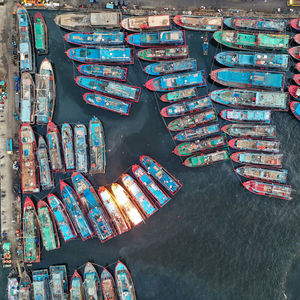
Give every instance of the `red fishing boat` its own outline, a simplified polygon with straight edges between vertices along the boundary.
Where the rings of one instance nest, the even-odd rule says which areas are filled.
[[[293,79],[297,85],[300,85],[300,74],[295,74],[293,77]]]
[[[298,46],[288,49],[288,53],[295,59],[300,60],[300,46]]]
[[[293,96],[295,99],[300,100],[300,87],[295,85],[292,85],[288,87],[288,90],[291,96]]]
[[[300,31],[300,18],[295,18],[297,19],[292,19],[290,22],[290,26],[296,30]]]
[[[299,44],[300,44],[300,34],[296,34],[293,38],[296,43]]]
[[[290,108],[293,113],[298,120],[300,120],[300,102],[296,101],[292,101],[290,104]]]

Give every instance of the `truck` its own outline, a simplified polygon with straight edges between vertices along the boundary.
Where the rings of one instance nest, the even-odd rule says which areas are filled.
[[[300,6],[300,0],[287,0],[287,6]]]

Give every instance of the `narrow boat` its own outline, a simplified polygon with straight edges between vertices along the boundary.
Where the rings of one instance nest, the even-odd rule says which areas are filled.
[[[155,199],[157,204],[161,207],[163,206],[171,200],[171,198],[156,184],[143,168],[138,165],[134,165],[131,167],[134,175],[137,179],[139,183],[143,186],[152,198]]]
[[[198,16],[187,15],[176,15],[173,19],[174,23],[184,28],[189,30],[204,31],[215,31],[221,29],[223,24],[223,18],[221,17]]]
[[[31,126],[27,123],[22,123],[19,133],[20,157],[21,181],[21,188],[23,193],[35,193],[40,191],[39,179],[38,176],[36,160],[35,161],[36,143],[35,137]]]
[[[39,12],[37,12],[34,17],[34,27],[35,43],[35,47],[37,51],[38,54],[48,54],[48,39],[47,26],[43,17],[43,15]]]
[[[208,35],[205,35],[203,38],[202,49],[203,55],[206,56],[208,55],[209,48],[209,44]]]
[[[35,121],[35,113],[34,109],[35,101],[35,85],[32,77],[30,73],[29,72],[25,72],[21,74],[20,87],[20,118],[22,123],[29,123],[33,124]]]
[[[261,125],[241,124],[230,124],[222,127],[221,130],[231,136],[241,137],[266,138],[274,138],[276,135],[276,126],[270,125]]]
[[[266,152],[278,153],[280,150],[280,141],[278,140],[266,140],[258,139],[240,138],[236,138],[228,141],[228,144],[231,148],[239,150],[263,151]]]
[[[51,210],[56,220],[58,228],[65,242],[67,242],[77,237],[77,234],[69,217],[65,210],[64,206],[63,205],[59,199],[53,194],[48,194],[47,199],[50,206],[50,210]]]
[[[175,91],[171,92],[165,94],[160,97],[160,100],[164,102],[170,102],[170,103],[182,101],[186,100],[190,100],[196,98],[198,95],[197,88],[195,87],[190,87],[192,88],[188,88]]]
[[[288,108],[289,97],[288,93],[283,92],[263,91],[265,90],[257,91],[253,90],[231,89],[223,89],[219,90],[216,90],[210,93],[209,96],[213,101],[223,105],[234,107],[264,108],[274,110],[282,110],[286,111]]]
[[[39,227],[42,239],[43,245],[45,247],[46,251],[56,250],[56,249],[60,248],[60,242],[58,236],[56,225],[51,214],[48,206],[45,201],[41,200],[40,199],[37,205],[38,219]]]
[[[150,61],[160,61],[169,60],[182,59],[187,57],[189,53],[189,51],[188,46],[177,46],[175,47],[170,47],[150,48],[141,50],[136,53],[137,57],[143,60]]]
[[[56,266],[51,266],[49,267],[50,273],[50,293],[51,299],[61,299],[63,300],[68,298],[68,283],[66,266],[64,265],[54,265]]]
[[[295,36],[294,34],[293,40],[298,44],[300,44],[300,34],[296,34]]]
[[[88,104],[98,107],[102,109],[108,110],[112,112],[115,112],[119,114],[128,116],[130,112],[131,104],[121,100],[99,94],[91,93],[85,93],[83,96],[84,101]]]
[[[153,214],[158,210],[152,202],[145,194],[138,184],[130,175],[126,173],[121,175],[122,182],[123,184],[130,194],[132,198],[146,217],[150,217]]]
[[[101,300],[103,298],[101,297],[100,282],[99,277],[96,270],[93,265],[89,262],[85,264],[84,273],[84,284],[83,282],[85,293],[85,299]]]
[[[50,299],[49,290],[49,277],[48,270],[46,269],[42,269],[38,270],[33,270],[32,273],[33,283],[33,287],[34,299],[37,300],[41,299],[46,300]]]
[[[231,155],[231,159],[236,162],[239,163],[247,164],[262,165],[270,166],[274,167],[279,168],[282,166],[283,155],[281,154],[272,154],[260,153],[246,152],[242,151],[244,152],[236,152]]]
[[[188,167],[198,167],[210,165],[214,163],[224,161],[230,159],[228,152],[225,150],[217,150],[219,151],[209,153],[205,153],[192,156],[186,159],[183,164]]]
[[[26,273],[26,269],[24,269],[22,275],[20,279],[19,292],[19,300],[30,300],[31,298],[32,292],[31,287],[32,289],[31,279],[27,272]]]
[[[261,181],[255,180],[249,180],[251,181],[244,182],[243,185],[245,188],[253,193],[265,196],[273,197],[282,199],[286,200],[290,200],[293,198],[291,197],[292,187],[289,185],[285,185],[270,183],[266,183]]]
[[[100,204],[100,200],[94,189],[90,183],[82,174],[74,172],[72,175],[72,182],[76,192],[82,205],[85,209],[87,213],[90,222],[93,226],[94,230],[101,242],[104,242],[112,238],[117,234],[113,227],[110,223],[109,219],[106,213],[102,208]]]
[[[209,126],[198,127],[194,128],[185,130],[180,132],[172,138],[175,140],[182,142],[198,139],[206,137],[214,134],[219,132],[220,130],[219,124],[218,124],[207,125]]]
[[[73,222],[73,225],[83,241],[84,241],[92,237],[94,233],[93,234],[93,229],[87,220],[85,215],[81,208],[77,199],[77,197],[73,189],[67,184],[64,181],[60,180],[60,189],[63,203],[68,212],[69,215]]]
[[[279,90],[283,89],[285,82],[285,73],[281,72],[256,70],[249,69],[227,68],[213,70],[210,75],[213,81],[225,86],[241,88],[254,88],[271,89],[275,89]]]
[[[189,128],[193,128],[199,125],[203,125],[209,122],[217,121],[217,116],[214,110],[213,109],[209,109],[209,110],[202,112],[185,116],[180,117],[174,120],[168,124],[168,129],[172,131],[179,131],[184,130]]]
[[[197,152],[209,150],[215,148],[222,147],[226,145],[226,140],[224,136],[222,135],[218,135],[213,137],[209,137],[205,139],[198,139],[194,141],[186,142],[180,144],[176,146],[172,153],[174,153],[179,156],[188,156],[193,154]]]
[[[291,36],[287,35],[268,33],[260,33],[250,32],[248,33],[231,30],[222,30],[214,33],[213,38],[218,42],[226,46],[231,48],[235,48],[241,50],[278,50],[285,51],[289,46],[289,40]]]
[[[100,77],[108,79],[118,80],[122,81],[126,81],[127,77],[127,71],[128,69],[123,67],[117,66],[112,66],[96,64],[82,64],[77,67],[78,71],[84,75],[96,77]]]
[[[206,96],[192,100],[186,101],[179,103],[172,104],[163,108],[160,112],[160,114],[164,117],[175,117],[182,116],[186,114],[193,113],[207,109],[212,108],[213,106],[211,101],[209,97]]]
[[[129,271],[125,265],[120,261],[119,260],[115,268],[115,276],[118,295],[120,300],[136,300],[136,297],[135,290],[131,275]]]
[[[61,132],[62,146],[64,157],[65,167],[66,165],[66,171],[71,171],[75,169],[75,156],[73,142],[73,133],[72,128],[69,123],[63,123],[62,125]]]
[[[286,21],[281,19],[274,19],[252,18],[245,18],[235,17],[233,18],[227,18],[224,20],[224,24],[228,27],[237,30],[250,30],[271,31],[279,31],[277,32],[285,31],[286,27]]]
[[[291,96],[295,98],[296,100],[300,100],[300,87],[295,85],[290,85],[288,88],[288,90]]]
[[[50,159],[51,165],[53,171],[58,172],[64,171],[63,163],[61,153],[59,141],[59,132],[57,127],[54,123],[50,121],[47,126],[47,136],[49,152]]]
[[[284,169],[282,170],[276,170],[265,168],[256,167],[250,166],[243,166],[235,169],[235,172],[240,175],[247,178],[254,179],[258,179],[267,181],[283,183],[283,184],[286,183],[288,171]]]
[[[47,145],[43,137],[41,136],[40,135],[38,142],[37,156],[37,160],[39,165],[40,183],[43,190],[47,190],[53,188],[54,186],[54,182],[52,174],[50,168],[48,154],[47,149]]]
[[[105,173],[106,167],[106,156],[105,141],[105,137],[102,123],[101,122],[98,118],[94,116],[90,121],[89,124],[89,138],[90,160],[90,173]]]
[[[110,217],[111,220],[119,235],[123,234],[131,229],[131,224],[127,220],[126,216],[124,216],[116,202],[116,200],[108,190],[108,189],[103,186],[102,186],[98,188],[98,193],[103,204]]]
[[[173,195],[174,195],[181,189],[182,185],[178,180],[156,161],[152,158],[148,156],[144,155],[140,156],[140,162],[142,165],[153,178],[157,181],[169,192]]]
[[[269,124],[271,120],[271,111],[267,110],[243,110],[229,109],[225,109],[227,110],[222,110],[220,113],[221,118],[225,120],[233,122],[238,121],[257,122]]]
[[[151,15],[149,16],[135,16],[127,18],[124,18],[120,23],[121,27],[129,31],[137,32],[144,31],[150,31],[167,30],[171,27],[171,22],[170,15]]]
[[[297,85],[300,85],[300,74],[295,74],[293,77],[293,79]]]
[[[68,57],[73,60],[83,63],[99,63],[120,64],[134,64],[134,58],[133,49],[128,47],[107,47],[95,48],[79,47],[77,48],[70,48],[65,52]]]
[[[76,171],[82,173],[87,173],[88,171],[88,164],[87,149],[87,145],[86,140],[87,130],[84,124],[76,124],[74,130],[74,141],[75,147],[76,167]]]
[[[197,63],[196,59],[190,58],[180,60],[176,61],[171,61],[159,62],[151,64],[147,66],[143,69],[144,72],[150,75],[163,75],[180,72],[187,71],[196,71],[197,67]]]
[[[75,268],[75,270],[71,279],[70,286],[70,300],[84,300],[83,283],[82,279],[77,270]]]
[[[297,47],[293,47],[289,49],[288,48],[288,52],[294,59],[299,60],[300,60],[300,46],[295,46]]]
[[[35,111],[37,124],[46,124],[51,121],[53,116],[55,104],[56,96],[56,88],[54,74],[52,66],[49,60],[46,57],[42,62],[40,66],[39,74],[35,74],[36,82],[36,104]]]
[[[298,63],[296,63],[295,67],[298,72],[300,72],[300,62]]]
[[[23,210],[23,240],[24,252],[24,262],[28,264],[35,263],[40,263],[40,239],[38,227],[38,221],[35,207],[31,199],[28,196],[25,200]]]
[[[115,300],[117,299],[115,291],[115,285],[113,277],[109,271],[105,268],[104,268],[101,274],[100,278],[102,290],[103,298],[103,300]]]
[[[125,33],[117,31],[107,31],[103,32],[99,31],[94,31],[96,32],[73,32],[65,34],[64,39],[66,41],[70,43],[78,45],[91,46],[100,46],[105,45],[114,46],[124,44],[125,40]]]
[[[290,104],[290,108],[294,115],[299,121],[300,119],[300,103],[296,101],[292,101]]]
[[[225,52],[221,52],[216,55],[215,58],[217,62],[228,67],[256,67],[261,69],[268,68],[273,68],[286,70],[288,68],[289,58],[288,54],[261,53],[253,52],[245,52],[239,51],[231,52],[227,51]]]
[[[10,300],[19,300],[19,284],[18,279],[16,274],[12,275],[9,275],[7,285],[7,299]]]
[[[300,18],[296,19],[292,19],[290,22],[290,26],[294,29],[298,31],[300,31]]]
[[[135,102],[139,101],[141,91],[141,87],[137,87],[113,81],[98,78],[82,76],[77,76],[75,79],[76,83],[80,86],[91,91],[105,94],[109,96],[120,98],[131,101]]]

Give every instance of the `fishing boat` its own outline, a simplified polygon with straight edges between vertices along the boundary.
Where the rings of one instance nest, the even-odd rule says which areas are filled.
[[[219,132],[220,130],[219,124],[218,124],[207,125],[209,126],[198,127],[194,128],[185,130],[180,132],[172,138],[175,140],[182,142],[203,138],[214,134]]]
[[[24,258],[24,262],[29,264],[34,263],[40,263],[40,241],[37,216],[35,207],[31,199],[28,196],[25,200],[23,210],[23,232]]]
[[[295,36],[294,34],[293,40],[298,44],[300,44],[300,34],[296,34]]]
[[[236,138],[228,141],[228,144],[231,148],[239,150],[244,150],[259,151],[277,153],[280,151],[280,141],[278,140],[266,140],[258,139],[240,138]]]
[[[26,273],[26,269],[25,268],[22,274],[20,279],[19,292],[19,300],[31,300],[32,291],[31,288],[31,279],[27,272]]]
[[[108,110],[112,112],[115,112],[119,114],[128,116],[130,112],[131,104],[121,100],[99,94],[89,93],[85,93],[83,96],[84,101],[88,104],[95,106],[102,109]]]
[[[68,299],[68,283],[66,266],[64,265],[54,265],[56,266],[51,266],[49,267],[50,273],[50,291],[51,299],[60,299],[64,300]]]
[[[56,249],[60,248],[60,242],[58,236],[56,225],[51,214],[48,206],[45,201],[41,200],[40,199],[37,205],[39,227],[42,239],[43,245],[45,247],[46,251],[56,250]]]
[[[131,229],[131,225],[127,218],[120,209],[116,202],[116,200],[112,194],[108,191],[108,189],[103,186],[102,186],[98,188],[98,193],[103,204],[110,217],[111,220],[119,235],[123,234]]]
[[[212,108],[213,106],[211,101],[209,97],[206,96],[192,100],[186,101],[179,103],[172,104],[163,108],[160,112],[160,114],[164,117],[175,117],[182,116],[186,114],[193,113],[207,109]]]
[[[70,286],[70,300],[84,300],[83,283],[82,279],[77,270],[75,268],[75,270],[71,279]]]
[[[297,19],[292,19],[290,22],[290,26],[294,29],[298,31],[300,31],[300,20],[299,18]]]
[[[40,183],[41,186],[43,190],[47,190],[53,188],[54,186],[54,182],[52,174],[50,168],[48,154],[47,149],[47,145],[43,137],[41,136],[40,135],[38,142],[37,156],[37,160],[39,165]]]
[[[139,101],[141,91],[141,87],[137,87],[113,81],[98,78],[82,76],[77,76],[75,79],[76,83],[80,86],[91,91],[105,94],[109,96],[120,98],[130,101],[137,102]]]
[[[162,95],[160,98],[161,101],[166,102],[170,102],[170,103],[183,101],[186,100],[190,100],[196,98],[198,95],[197,88],[195,87],[191,87],[189,88],[183,89],[175,91],[170,92]]]
[[[159,62],[151,64],[147,66],[143,69],[144,72],[150,75],[163,75],[180,72],[187,71],[196,71],[197,67],[197,63],[196,59],[190,58],[180,60],[176,61],[171,61]]]
[[[277,32],[285,31],[286,27],[286,21],[281,19],[274,19],[252,18],[245,18],[235,17],[233,18],[227,18],[224,20],[224,24],[228,27],[237,30],[250,30],[271,31],[279,31]]]
[[[95,48],[81,47],[76,48],[70,48],[65,52],[68,57],[73,60],[83,63],[99,63],[120,64],[134,64],[134,58],[133,49],[128,47],[103,47]]]
[[[189,30],[204,31],[215,31],[221,29],[223,24],[223,18],[221,17],[198,16],[189,15],[176,15],[173,19],[174,23],[184,28]]]
[[[188,167],[198,167],[210,165],[214,163],[224,161],[230,159],[228,152],[225,150],[220,150],[213,152],[200,154],[189,157],[185,160],[183,164]]]
[[[77,199],[77,197],[73,189],[67,184],[64,181],[60,180],[60,189],[63,203],[71,219],[76,230],[80,236],[83,241],[84,241],[92,237],[94,233],[93,234],[93,229],[87,220],[85,215],[81,208]]]
[[[84,284],[83,282],[85,293],[85,299],[101,300],[103,298],[101,297],[100,282],[99,277],[96,270],[92,264],[93,263],[88,262],[85,266],[84,271]]]
[[[172,199],[156,184],[143,168],[138,165],[134,164],[131,168],[134,175],[142,186],[156,202],[159,206],[160,207],[164,206],[167,203]]]
[[[295,85],[290,85],[288,88],[288,90],[291,96],[295,98],[295,99],[299,101],[300,99],[300,87]]]
[[[8,278],[7,287],[7,299],[10,300],[19,300],[19,284],[18,279],[16,274],[12,275],[10,274]]]
[[[100,11],[87,13],[87,12],[82,13],[80,12],[76,13],[72,12],[65,13],[57,15],[54,19],[55,24],[62,28],[71,31],[84,31],[102,29],[111,29],[120,27],[120,23],[122,16],[121,12],[117,11],[109,11]]]
[[[161,76],[155,78],[147,81],[145,84],[145,87],[152,91],[158,91],[162,92],[166,91],[170,91],[181,88],[195,85],[198,86],[205,87],[206,85],[206,78],[205,71],[203,70],[199,70],[201,71],[174,74]]]
[[[77,67],[78,71],[84,75],[96,77],[100,77],[108,79],[124,81],[126,81],[127,77],[127,71],[128,69],[123,67],[117,66],[112,66],[96,64],[82,64]]]
[[[63,205],[59,199],[53,194],[48,194],[47,199],[50,206],[50,209],[54,216],[56,220],[57,225],[61,235],[63,238],[65,242],[67,242],[77,237],[77,234],[69,217],[65,210],[64,206]]]
[[[282,110],[286,111],[288,108],[289,97],[288,93],[282,92],[278,92],[259,90],[255,91],[255,90],[229,89],[223,89],[219,90],[216,90],[210,93],[209,96],[214,102],[224,105],[235,107],[263,108],[274,110]]]
[[[105,173],[106,167],[106,159],[105,138],[103,126],[101,122],[98,118],[94,116],[90,121],[89,124],[89,138],[90,160],[90,173]]]
[[[242,151],[244,152],[236,152],[231,155],[231,159],[236,162],[238,163],[249,164],[260,165],[264,165],[279,168],[282,166],[283,155],[281,154],[272,154],[260,153],[246,152]]]
[[[188,156],[193,154],[197,152],[209,150],[215,148],[222,147],[226,145],[226,140],[224,136],[222,135],[218,135],[213,137],[209,137],[205,139],[198,139],[194,141],[186,142],[180,144],[176,146],[172,153],[174,153],[179,156]]]
[[[216,55],[215,58],[217,62],[228,67],[256,67],[261,69],[268,68],[273,68],[286,70],[288,68],[289,58],[288,54],[263,53],[251,52],[245,52],[239,51],[231,52],[227,51],[225,52],[221,52]]]
[[[261,125],[241,124],[230,124],[222,127],[221,130],[231,136],[241,137],[266,138],[274,138],[276,135],[276,126],[270,125]]]
[[[300,60],[300,46],[295,46],[297,47],[293,47],[289,49],[288,48],[288,52],[294,59],[299,60]]]
[[[46,124],[51,121],[53,116],[55,104],[56,94],[56,88],[54,74],[52,66],[49,60],[46,57],[42,62],[40,66],[39,74],[35,74],[36,82],[36,104],[35,111],[37,124]]]
[[[47,136],[49,152],[50,159],[51,165],[53,171],[58,172],[64,171],[64,170],[61,153],[59,141],[59,132],[57,127],[54,123],[50,121],[47,126]]]
[[[145,155],[141,155],[143,156],[140,156],[140,162],[142,165],[153,178],[157,181],[169,192],[173,195],[174,195],[181,189],[182,185],[178,180],[156,161],[150,157]]]
[[[72,182],[76,192],[82,205],[85,209],[87,213],[88,218],[101,242],[104,242],[112,238],[117,234],[113,227],[110,223],[109,219],[106,213],[102,208],[100,204],[100,200],[94,189],[90,183],[82,174],[74,172],[72,175]]]
[[[117,183],[113,183],[111,186],[112,193],[113,191],[114,198],[118,206],[121,210],[126,218],[134,225],[132,226],[136,226],[145,220],[143,216],[138,209],[134,204],[130,196],[126,191],[121,185]]]
[[[21,188],[23,193],[35,193],[40,191],[39,179],[38,177],[36,159],[35,161],[36,143],[35,137],[31,126],[27,123],[22,123],[19,133],[20,157],[21,181]]]
[[[247,178],[254,179],[258,179],[267,181],[283,183],[283,184],[286,183],[288,170],[282,169],[284,170],[276,170],[272,169],[264,168],[249,166],[243,166],[235,169],[235,172],[240,175]]]
[[[144,49],[137,52],[136,56],[142,60],[151,61],[160,61],[169,60],[182,59],[187,57],[189,53],[189,51],[188,46],[177,46],[175,47],[161,47]]]
[[[171,27],[171,22],[170,15],[151,15],[149,16],[135,16],[127,18],[124,18],[120,23],[121,27],[129,31],[137,32],[144,31],[150,31],[167,30]]]
[[[296,63],[295,68],[299,73],[300,71],[300,62],[298,63]]]
[[[66,168],[66,171],[71,171],[75,169],[75,158],[73,142],[73,134],[71,126],[67,123],[63,123],[62,126],[61,131],[62,147],[64,156],[64,160]]]
[[[289,42],[290,36],[288,35],[268,33],[251,32],[247,33],[233,30],[222,30],[214,33],[213,38],[218,42],[228,47],[237,49],[242,50],[277,50],[286,51],[289,46]]]
[[[292,191],[292,187],[290,185],[286,185],[270,183],[266,183],[261,181],[255,180],[249,180],[251,181],[244,182],[243,185],[245,188],[253,193],[265,196],[273,197],[282,199],[286,200],[290,200],[292,199],[291,195]]]
[[[86,140],[87,130],[84,124],[76,124],[74,130],[74,140],[75,148],[76,166],[76,170],[77,172],[86,173],[88,172],[88,164],[87,149],[87,145]]]
[[[115,276],[118,295],[120,300],[136,300],[136,297],[135,290],[132,278],[130,273],[126,266],[120,261],[117,262],[115,269]]]
[[[294,115],[299,121],[300,119],[300,103],[296,101],[292,101],[290,104],[290,108]]]
[[[279,90],[283,89],[285,82],[285,73],[281,72],[256,70],[249,69],[227,68],[213,70],[210,75],[213,81],[225,86],[241,88],[254,88],[271,89],[275,89]]]
[[[39,12],[37,12],[34,17],[34,27],[35,43],[35,47],[36,49],[38,54],[48,54],[48,39],[47,26],[42,14]]]
[[[257,122],[269,124],[271,120],[271,111],[267,110],[243,110],[229,109],[225,109],[227,110],[222,110],[220,113],[221,118],[225,120],[233,122],[238,121]]]
[[[70,43],[78,45],[93,46],[100,46],[105,45],[114,46],[124,44],[125,40],[125,33],[118,31],[106,31],[104,32],[96,31],[94,32],[73,32],[65,34],[64,39],[66,41]]]
[[[295,74],[293,77],[293,79],[297,85],[300,85],[300,74]]]
[[[115,285],[113,277],[109,271],[105,268],[104,268],[101,274],[100,278],[102,290],[103,298],[103,300],[116,300],[117,298],[115,290]]]
[[[36,300],[41,299],[46,300],[50,299],[49,288],[49,277],[48,270],[46,269],[42,269],[38,270],[34,270],[32,271],[33,283],[33,287],[34,299]]]
[[[29,123],[33,124],[35,121],[35,113],[34,109],[35,101],[35,85],[32,77],[30,73],[29,72],[25,72],[21,74],[20,87],[20,118],[22,123]]]
[[[189,128],[193,128],[200,125],[203,125],[210,122],[217,121],[217,116],[214,110],[210,109],[203,112],[201,112],[194,114],[183,116],[178,118],[174,120],[168,124],[168,129],[172,131],[179,131],[184,130]]]

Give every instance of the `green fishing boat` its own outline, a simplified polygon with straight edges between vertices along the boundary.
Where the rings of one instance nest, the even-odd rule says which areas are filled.
[[[228,152],[225,150],[223,150],[219,151],[196,155],[190,157],[185,160],[183,164],[188,167],[194,167],[205,166],[218,162],[230,159]]]
[[[35,47],[37,51],[38,54],[48,54],[48,44],[47,31],[47,27],[44,19],[41,13],[39,12],[38,11],[35,15],[34,20],[34,31],[35,43]]]

